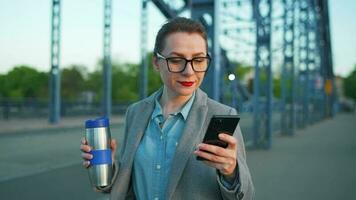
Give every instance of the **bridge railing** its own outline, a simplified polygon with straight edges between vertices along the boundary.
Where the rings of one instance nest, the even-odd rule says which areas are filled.
[[[5,120],[13,118],[44,118],[48,117],[49,113],[49,102],[44,100],[34,99],[21,99],[23,100],[16,99],[2,98],[0,101],[0,120]],[[89,103],[84,101],[71,101],[65,100],[61,102],[61,116],[73,116],[94,115],[98,115],[98,116],[102,114],[102,107],[100,103],[96,102]],[[113,102],[112,109],[112,114],[118,115],[123,114],[124,116],[126,109],[130,103],[128,102]]]

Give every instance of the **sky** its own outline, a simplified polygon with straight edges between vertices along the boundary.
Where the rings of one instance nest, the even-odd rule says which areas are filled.
[[[51,0],[0,0],[0,74],[6,73],[17,65],[26,64],[34,67],[41,71],[50,71],[50,40]],[[62,0],[61,52],[60,65],[63,69],[72,64],[78,64],[85,65],[91,71],[95,69],[98,59],[102,56],[103,48],[103,0],[77,0],[73,1]],[[334,73],[344,76],[351,72],[356,63],[356,0],[329,0]],[[122,62],[133,62],[138,63],[140,59],[140,0],[113,0],[112,27],[112,60]],[[153,4],[149,2],[148,19],[148,50],[152,50],[155,36],[160,26],[164,23],[165,19]]]

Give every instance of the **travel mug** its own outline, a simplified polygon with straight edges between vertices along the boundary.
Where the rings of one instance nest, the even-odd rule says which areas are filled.
[[[105,117],[95,119],[91,120],[87,120],[85,123],[85,136],[89,146],[93,148],[90,152],[94,157],[90,160],[90,165],[88,169],[90,181],[93,186],[98,187],[103,187],[109,185],[111,182],[113,170],[112,167],[112,157],[111,144],[110,146],[111,141],[111,137],[109,125],[109,118]]]

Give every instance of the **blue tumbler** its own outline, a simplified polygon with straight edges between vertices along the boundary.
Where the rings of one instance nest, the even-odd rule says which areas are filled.
[[[85,129],[86,127],[85,135],[88,145],[92,147],[90,154],[94,155],[90,161],[90,165],[88,169],[89,175],[90,180],[92,185],[96,187],[103,187],[109,185],[111,182],[113,170],[112,167],[112,157],[111,144],[110,146],[111,141],[111,137],[109,125],[109,118],[105,117],[95,119],[91,120],[87,120],[85,123]]]

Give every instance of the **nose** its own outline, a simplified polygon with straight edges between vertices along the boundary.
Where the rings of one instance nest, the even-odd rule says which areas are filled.
[[[186,66],[183,72],[181,73],[187,75],[191,75],[195,73],[194,69],[193,71],[192,61],[189,62],[188,63],[187,61]]]

